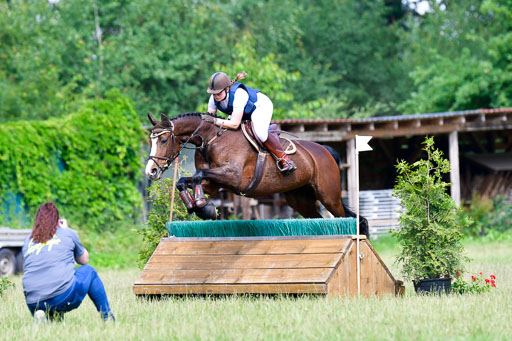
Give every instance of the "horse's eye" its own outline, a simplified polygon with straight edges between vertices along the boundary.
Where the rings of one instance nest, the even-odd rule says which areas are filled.
[[[168,140],[169,139],[162,139],[161,142],[162,144],[166,144]]]

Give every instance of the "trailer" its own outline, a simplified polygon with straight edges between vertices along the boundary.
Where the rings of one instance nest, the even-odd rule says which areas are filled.
[[[31,233],[31,229],[13,229],[6,227],[0,227],[0,277],[23,272],[23,256],[21,250],[23,246],[25,238]]]

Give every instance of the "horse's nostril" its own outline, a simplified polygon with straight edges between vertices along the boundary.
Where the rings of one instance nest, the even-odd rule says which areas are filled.
[[[156,175],[157,171],[157,169],[156,168],[152,168],[151,171],[151,175],[154,175],[152,176]]]

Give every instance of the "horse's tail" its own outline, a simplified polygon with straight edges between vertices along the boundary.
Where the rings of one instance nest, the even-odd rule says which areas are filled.
[[[342,164],[341,158],[338,152],[333,148],[327,145],[321,145],[326,148],[337,163],[340,173],[340,185],[342,186],[343,181]],[[360,229],[360,233],[366,235],[368,239],[370,238],[368,222],[367,219],[360,215],[359,220]],[[347,217],[357,217],[356,213],[350,210],[344,202],[342,198],[340,198],[343,207],[345,211]]]

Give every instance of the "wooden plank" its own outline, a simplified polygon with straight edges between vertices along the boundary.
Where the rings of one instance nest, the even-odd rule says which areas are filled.
[[[242,256],[238,255],[188,255],[184,256],[178,255],[154,255],[145,267],[146,270],[155,269],[167,270],[208,269],[250,269],[285,268],[324,268],[328,267],[333,268],[342,256],[341,252],[332,254],[295,254],[273,255],[246,255]]]
[[[148,284],[168,284],[172,285],[181,284],[252,284],[257,283],[261,284],[266,283],[322,283],[326,281],[333,268],[309,268],[305,269],[233,269],[199,270],[144,270],[135,285]]]
[[[250,285],[239,284],[217,285],[210,284],[208,285],[159,285],[134,285],[133,290],[134,294],[138,295],[167,294],[242,294],[246,293],[263,294],[326,294],[326,284],[270,284]]]
[[[194,241],[180,242],[177,237],[175,241],[161,241],[153,255],[215,255],[226,254],[239,255],[250,254],[257,255],[280,254],[288,254],[299,253],[303,254],[312,253],[316,254],[321,253],[338,253],[344,250],[346,245],[351,239],[312,239],[296,240],[292,239],[288,240],[258,240],[254,241],[250,240],[240,241]]]

